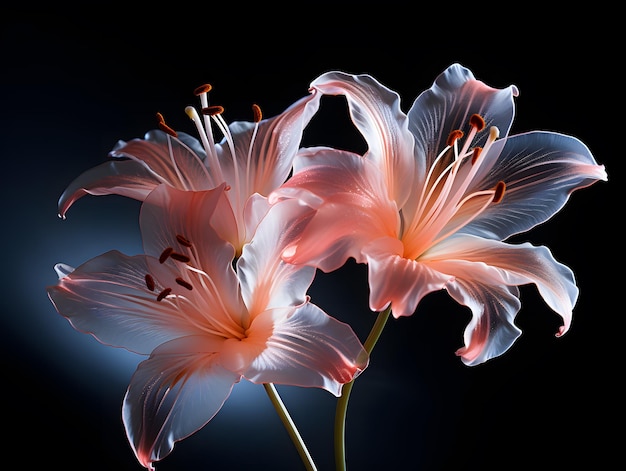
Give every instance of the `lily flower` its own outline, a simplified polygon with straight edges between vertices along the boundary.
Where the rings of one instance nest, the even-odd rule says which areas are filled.
[[[244,222],[245,207],[249,197],[256,193],[265,196],[285,181],[292,169],[292,163],[299,146],[304,129],[319,107],[319,94],[315,91],[295,102],[279,115],[264,120],[259,105],[253,105],[254,122],[237,121],[228,125],[222,116],[224,107],[209,104],[208,92],[213,88],[209,84],[196,88],[195,93],[201,102],[201,114],[191,105],[184,110],[196,126],[200,140],[182,132],[177,132],[167,125],[163,116],[157,113],[160,129],[150,131],[141,139],[134,139],[128,142],[119,141],[109,154],[110,160],[86,171],[69,184],[58,201],[59,216],[64,219],[68,210],[81,196],[116,194],[143,201],[156,186],[163,183],[178,189],[194,191],[214,188],[225,182],[232,189],[227,194],[237,220],[236,232],[228,237],[239,253],[244,244],[249,240],[258,220]],[[215,125],[223,135],[221,142],[215,142],[213,131]]]
[[[557,133],[538,131],[509,136],[518,88],[495,89],[476,79],[469,69],[454,63],[437,78],[430,89],[419,95],[406,115],[400,108],[400,96],[370,76],[328,71],[315,80],[310,87],[326,95],[344,95],[353,122],[369,146],[364,156],[320,146],[303,150],[294,163],[295,175],[269,197],[271,202],[297,198],[315,211],[309,224],[283,253],[284,261],[314,266],[326,272],[339,268],[349,257],[368,265],[369,305],[374,312],[390,308],[394,318],[412,315],[421,299],[430,292],[445,289],[454,300],[470,309],[472,317],[464,332],[464,345],[456,352],[468,366],[478,364],[504,353],[522,332],[513,322],[521,306],[518,286],[534,283],[548,306],[562,317],[563,323],[556,336],[568,331],[578,291],[572,270],[556,261],[548,248],[527,243],[516,245],[504,241],[513,235],[522,233],[549,219],[563,207],[572,192],[608,178],[604,166],[597,164],[588,148],[577,138]]]
[[[215,227],[234,224],[235,216],[226,201],[226,184],[204,191],[184,191],[161,183],[145,198],[140,211],[140,224],[145,254],[130,256],[112,250],[74,268],[61,263],[55,267],[60,279],[57,284],[48,288],[49,297],[57,310],[77,330],[92,335],[103,344],[150,356],[139,365],[131,380],[123,402],[123,419],[129,440],[140,463],[148,469],[171,452],[175,443],[194,433],[211,420],[229,396],[234,385],[243,378],[254,383],[271,383],[322,388],[339,397],[343,385],[356,377],[368,365],[368,356],[350,326],[331,317],[309,301],[306,292],[314,277],[314,268],[288,264],[280,260],[280,254],[290,242],[285,228],[299,218],[298,202],[288,202],[271,207],[259,197],[257,205],[266,204],[268,210],[255,235],[234,264],[234,247],[220,237]]]

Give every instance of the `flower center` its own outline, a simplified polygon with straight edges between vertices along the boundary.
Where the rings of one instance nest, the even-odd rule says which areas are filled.
[[[404,244],[404,257],[411,259],[417,259],[430,247],[457,232],[477,217],[492,204],[499,203],[503,198],[506,187],[504,182],[500,182],[493,188],[468,192],[477,171],[492,145],[499,136],[499,129],[494,126],[489,129],[489,134],[484,147],[472,146],[472,142],[480,131],[485,128],[485,121],[479,114],[473,114],[469,120],[470,130],[459,150],[459,142],[464,136],[463,130],[455,130],[450,133],[445,147],[433,162],[426,177],[415,213],[411,221],[403,231],[401,238]]]
[[[241,325],[241,316],[233,316],[223,300],[220,291],[209,274],[193,265],[193,261],[198,260],[192,243],[185,237],[181,235],[176,235],[176,239],[180,247],[178,251],[171,247],[166,247],[159,256],[159,263],[163,264],[172,260],[181,273],[174,278],[174,282],[183,289],[158,283],[156,277],[149,273],[145,275],[145,283],[148,290],[156,294],[155,300],[160,303],[165,302],[170,303],[181,315],[184,321],[193,325],[202,331],[227,338],[235,338],[240,339],[245,337],[245,326]],[[192,296],[185,293],[193,291],[197,287],[198,294]],[[203,315],[208,312],[212,315]]]

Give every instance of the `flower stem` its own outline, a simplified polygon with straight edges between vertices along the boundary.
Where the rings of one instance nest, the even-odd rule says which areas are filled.
[[[345,446],[345,425],[349,398],[355,380],[343,385],[342,394],[337,403],[335,418],[334,442],[336,471],[346,471]],[[376,320],[365,342],[364,347],[368,354],[370,354],[379,338],[391,312],[391,305],[383,311],[379,312]]]
[[[264,383],[263,385],[269,397],[294,444],[307,470],[312,471],[316,471],[317,469],[309,452],[305,444],[278,393],[273,383]]]

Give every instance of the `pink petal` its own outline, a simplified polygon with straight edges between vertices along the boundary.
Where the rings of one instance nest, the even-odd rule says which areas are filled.
[[[400,108],[400,98],[397,93],[384,86],[370,75],[352,75],[341,72],[329,72],[322,75],[312,82],[311,86],[326,95],[345,95],[353,122],[362,134],[368,145],[367,158],[373,161],[381,172],[388,192],[388,197],[396,202],[400,208],[413,190],[416,166],[422,163],[415,160],[413,146],[414,139],[408,128],[409,124],[407,117]]]
[[[113,346],[120,347],[139,353],[149,354],[157,345],[177,337],[199,333],[198,329],[181,315],[178,308],[171,303],[157,301],[158,290],[154,292],[149,290],[146,284],[145,275],[151,272],[146,256],[129,257],[117,251],[111,251],[88,261],[74,270],[65,269],[69,274],[60,279],[57,285],[48,287],[48,294],[57,311],[69,320],[73,327],[79,331],[91,334],[102,343]],[[155,278],[172,280],[178,275],[171,269],[162,265],[159,274],[154,274]]]
[[[173,248],[174,252],[188,257],[189,261],[183,264],[170,256],[162,263],[179,271],[181,277],[190,283],[195,288],[190,292],[182,292],[187,296],[193,297],[202,295],[204,303],[214,306],[225,306],[216,310],[212,315],[225,311],[238,312],[240,308],[240,299],[238,295],[238,282],[231,265],[235,252],[233,246],[222,237],[215,228],[220,228],[222,235],[236,233],[234,216],[224,196],[224,185],[212,190],[194,192],[178,190],[166,185],[161,185],[151,193],[142,206],[140,216],[140,223],[145,251],[154,257],[151,268],[156,271],[157,260],[167,248]]]
[[[391,303],[393,317],[408,316],[413,314],[422,298],[428,293],[443,289],[452,276],[430,269],[427,265],[402,257],[403,245],[398,239],[390,238],[382,238],[370,243],[363,251],[367,258],[370,295],[369,300],[371,311],[382,311]]]
[[[272,206],[257,228],[251,241],[245,246],[237,265],[237,272],[240,280],[242,296],[252,317],[265,310],[275,307],[292,306],[303,303],[306,299],[306,293],[313,280],[315,273],[315,267],[290,264],[281,261],[281,253],[292,241],[297,232],[297,227],[305,224],[309,212],[294,200],[287,200]]]
[[[255,319],[249,330],[249,336],[236,346],[231,344],[224,347],[223,357],[230,356],[233,366],[240,367],[245,378],[256,383],[272,383],[306,387],[320,387],[337,396],[341,394],[342,385],[357,377],[368,365],[368,355],[350,326],[327,315],[315,305],[306,303],[296,308],[267,310]]]
[[[468,364],[478,364],[505,352],[519,335],[519,329],[512,323],[520,307],[517,286],[534,283],[546,303],[563,318],[564,324],[557,333],[558,337],[568,330],[571,322],[572,310],[579,294],[570,268],[555,261],[547,248],[533,246],[529,244],[514,245],[467,236],[457,236],[433,248],[422,260],[433,269],[454,275],[454,280],[448,283],[446,288],[454,299],[471,309],[473,317],[465,332],[465,347],[459,352]]]
[[[395,237],[400,229],[398,211],[393,201],[388,199],[381,173],[371,162],[355,154],[323,148],[318,148],[300,152],[299,158],[308,164],[300,164],[294,176],[272,194],[269,200],[274,202],[284,198],[296,198],[304,204],[314,200],[316,213],[298,240],[289,246],[283,254],[286,261],[299,264],[311,264],[327,272],[339,268],[350,256],[360,262],[365,261],[360,250],[370,240],[386,236]],[[311,194],[316,195],[314,199],[309,198]]]
[[[198,336],[178,339],[162,346],[153,353],[149,359],[141,363],[132,378],[123,403],[123,418],[129,440],[140,463],[147,468],[153,470],[153,463],[162,459],[172,451],[175,443],[189,436],[201,428],[215,416],[231,393],[233,385],[240,380],[240,376],[224,369],[215,360],[216,350],[221,349],[221,341],[211,337]]]
[[[59,215],[63,217],[74,202],[86,194],[97,195],[117,194],[139,200],[143,200],[151,190],[161,183],[166,183],[177,188],[198,190],[212,188],[221,182],[213,182],[203,162],[203,152],[194,138],[181,133],[179,140],[159,131],[151,131],[145,135],[145,140],[137,139],[127,142],[120,142],[110,154],[115,159],[88,170],[71,182],[59,200]]]

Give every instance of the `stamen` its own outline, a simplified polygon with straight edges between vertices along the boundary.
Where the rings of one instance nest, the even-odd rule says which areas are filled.
[[[191,289],[193,288],[191,284],[185,280],[179,277],[175,279],[176,283],[185,288],[189,290],[193,290]]]
[[[175,252],[172,252],[168,255],[173,259],[184,263],[188,263],[190,261],[190,257],[186,256],[186,255]]]
[[[182,245],[186,247],[192,247],[192,245],[190,241],[183,236],[178,234],[176,237],[177,241]]]
[[[173,253],[173,249],[172,247],[168,247],[162,252],[159,258],[159,261],[161,264],[165,262],[169,256]]]
[[[460,139],[464,134],[462,131],[457,129],[457,130],[452,131],[449,135],[447,141],[447,146],[452,146],[456,140]]]
[[[176,131],[169,127],[165,122],[164,118],[162,114],[157,112],[158,127],[164,132],[172,136],[173,137],[178,137]]]
[[[502,201],[506,189],[506,185],[503,181],[499,181],[496,186],[494,192],[495,190],[492,201],[495,205],[496,204]]]
[[[471,159],[471,163],[472,165],[476,163],[478,161],[479,157],[482,152],[482,147],[475,147],[473,150],[472,158]]]
[[[167,296],[171,293],[172,289],[170,288],[166,288],[160,292],[156,299],[157,301],[161,301]]]
[[[145,276],[145,280],[147,288],[151,291],[154,291],[155,287],[155,282],[153,278],[150,274],[146,274]]]
[[[470,118],[469,122],[471,127],[475,127],[477,131],[480,131],[485,128],[486,124],[483,118],[483,117],[478,114],[473,114]]]
[[[205,115],[214,116],[221,114],[224,112],[224,107],[223,107],[219,105],[211,105],[213,106],[209,106],[202,108],[201,112]]]
[[[253,104],[252,106],[253,114],[253,121],[256,123],[260,122],[262,119],[262,112],[260,108],[257,104]]]
[[[191,106],[186,106],[185,111],[186,113],[196,126],[198,133],[201,139],[209,160],[209,168],[213,169],[216,181],[222,181],[223,177],[220,164],[217,158],[215,145],[213,135],[211,129],[209,116],[204,116],[206,129],[202,125],[200,118],[195,108]],[[208,178],[212,179],[210,174]]]
[[[194,95],[198,96],[209,92],[212,90],[212,85],[210,84],[203,84],[195,89],[194,91]]]

